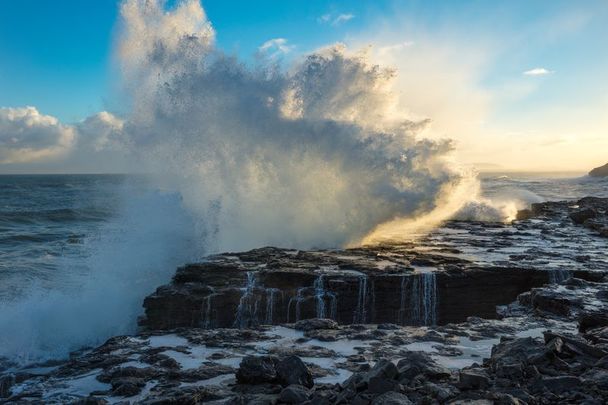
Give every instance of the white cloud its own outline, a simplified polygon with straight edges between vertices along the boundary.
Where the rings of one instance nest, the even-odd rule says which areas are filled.
[[[404,42],[392,44],[385,45],[378,48],[378,53],[381,57],[386,55],[389,54],[399,52],[414,45],[414,41],[404,41]]]
[[[79,148],[88,149],[97,152],[105,150],[120,150],[124,148],[125,144],[123,133],[124,121],[106,111],[103,111],[94,115],[88,117],[76,126],[79,135],[78,144]]]
[[[66,154],[73,145],[76,135],[74,128],[60,123],[55,117],[41,114],[36,108],[30,106],[19,108],[0,108],[0,164],[15,163],[21,163],[53,159]]]
[[[321,16],[317,18],[317,22],[321,24],[328,24],[332,26],[337,26],[349,21],[356,17],[351,13],[347,13],[335,14],[329,13]]]
[[[545,68],[534,68],[523,72],[524,75],[529,76],[543,76],[548,75],[554,73],[554,72],[549,70]]]
[[[294,49],[295,45],[289,45],[287,39],[283,38],[275,38],[267,41],[258,48],[259,52],[270,56],[271,58],[286,54],[290,52]]]

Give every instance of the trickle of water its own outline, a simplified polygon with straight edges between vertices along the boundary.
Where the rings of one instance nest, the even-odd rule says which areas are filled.
[[[436,307],[437,303],[436,280],[436,273],[423,273],[421,278],[422,282],[423,310],[423,315],[424,325],[435,325],[437,320],[437,311]]]
[[[366,275],[359,276],[359,285],[357,306],[353,318],[353,323],[365,323],[367,318],[367,308],[368,286],[368,279]]]
[[[429,272],[410,276],[403,276],[401,282],[401,287],[400,308],[398,314],[398,322],[403,325],[409,324],[414,325],[423,325],[427,326],[436,324],[437,320],[437,296],[436,273]]]
[[[325,296],[326,294],[324,286],[324,276],[322,273],[314,282],[314,287],[316,303],[316,314],[317,318],[325,318],[326,316]]]
[[[568,270],[558,269],[551,269],[553,270],[549,270],[549,283],[554,284],[559,284],[567,280],[572,277],[572,273]]]
[[[407,294],[408,285],[411,278],[405,275],[401,278],[400,293],[400,307],[398,313],[398,323],[401,325],[405,325],[407,320],[406,316]]]
[[[213,327],[212,322],[211,316],[212,304],[212,297],[216,294],[210,294],[205,298],[204,303],[204,310],[203,314],[202,327],[206,329],[209,329]]]
[[[269,325],[273,324],[274,309],[275,303],[275,298],[276,294],[279,290],[275,288],[270,288],[266,290],[267,295],[266,298],[266,314],[265,323]]]
[[[247,281],[237,309],[237,312],[233,326],[236,328],[244,328],[257,325],[259,323],[257,318],[258,312],[258,298],[254,293],[256,283],[255,272],[247,272]]]

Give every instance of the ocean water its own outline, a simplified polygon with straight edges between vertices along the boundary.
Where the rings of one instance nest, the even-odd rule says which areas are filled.
[[[0,303],[10,301],[24,295],[33,286],[50,289],[64,288],[68,273],[87,272],[86,261],[95,245],[93,241],[101,237],[100,232],[113,232],[107,227],[125,208],[125,189],[129,189],[128,195],[132,197],[134,188],[141,194],[147,192],[146,183],[142,179],[120,175],[5,175],[0,178]],[[489,173],[481,175],[483,196],[492,199],[516,199],[521,206],[540,201],[574,199],[589,196],[608,197],[608,179],[596,179],[571,173]]]
[[[24,175],[20,176],[0,176],[0,330],[0,356],[16,355],[26,360],[44,357],[49,353],[64,355],[84,342],[92,344],[99,343],[94,339],[132,331],[134,320],[141,309],[141,300],[159,285],[168,281],[178,265],[201,258],[205,253],[204,236],[197,233],[197,219],[191,217],[181,204],[181,196],[155,191],[142,177],[115,175]],[[595,179],[574,174],[491,173],[480,176],[483,195],[490,200],[516,200],[520,208],[537,201],[574,199],[590,195],[608,197],[608,179]]]

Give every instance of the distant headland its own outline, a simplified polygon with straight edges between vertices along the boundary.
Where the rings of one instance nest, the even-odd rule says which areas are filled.
[[[589,175],[593,177],[608,177],[608,163],[603,166],[595,168],[589,172]]]

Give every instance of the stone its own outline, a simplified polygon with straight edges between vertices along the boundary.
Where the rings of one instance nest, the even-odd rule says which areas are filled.
[[[276,372],[278,381],[283,385],[286,386],[294,384],[300,385],[309,388],[313,388],[314,383],[311,371],[309,369],[299,357],[293,355],[287,357],[276,364]]]
[[[331,319],[326,319],[315,318],[311,319],[307,319],[296,322],[294,328],[297,330],[306,331],[322,329],[337,329],[338,327],[337,322]]]
[[[105,405],[109,402],[102,398],[90,397],[86,397],[88,398],[79,399],[79,400],[72,403],[72,405]]]
[[[549,391],[555,393],[561,393],[565,392],[570,391],[577,388],[581,388],[583,383],[581,379],[577,377],[573,376],[558,376],[554,377],[546,377],[542,378],[541,382],[544,387]]]
[[[575,224],[582,224],[589,219],[594,218],[598,215],[595,209],[588,207],[584,208],[571,212],[569,216]]]
[[[536,358],[544,356],[546,349],[540,341],[531,337],[524,338],[508,339],[502,339],[500,343],[494,346],[491,351],[490,364],[495,372],[498,368],[509,368],[516,367],[520,370],[532,358]]]
[[[399,382],[394,380],[380,377],[371,377],[368,382],[368,392],[376,394],[383,394],[390,391],[398,391],[400,386]]]
[[[420,374],[422,374],[426,377],[432,379],[438,379],[449,378],[451,374],[450,370],[440,365],[428,354],[424,352],[409,352],[396,364],[399,372],[399,378],[401,382],[408,381]]]
[[[304,402],[308,400],[310,394],[308,390],[304,387],[296,384],[292,384],[284,388],[281,392],[279,398],[281,402],[292,404],[299,404]]]
[[[277,378],[276,364],[278,363],[278,358],[271,356],[245,356],[241,362],[239,368],[236,373],[236,378],[239,383],[244,384],[259,384],[276,382]]]
[[[372,401],[372,405],[409,405],[413,404],[406,395],[396,392],[388,392],[378,396]]]
[[[485,389],[490,386],[491,382],[490,378],[488,374],[484,369],[476,368],[470,368],[472,369],[461,370],[459,374],[459,385],[461,389]]]
[[[602,369],[591,369],[583,374],[581,377],[584,381],[592,384],[600,389],[608,392],[608,370]]]
[[[140,393],[142,389],[146,384],[144,380],[140,378],[134,377],[122,377],[112,380],[112,396],[119,396],[128,397],[136,395]]]
[[[9,397],[11,392],[11,388],[15,383],[15,377],[12,373],[8,373],[1,376],[0,377],[0,398],[5,398]]]
[[[398,375],[399,371],[397,367],[394,363],[390,361],[385,359],[380,359],[374,366],[370,371],[368,371],[365,378],[368,381],[373,378],[381,378],[389,380],[395,379]]]

